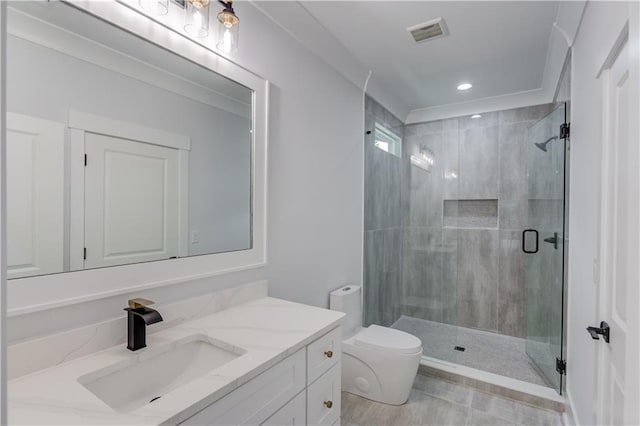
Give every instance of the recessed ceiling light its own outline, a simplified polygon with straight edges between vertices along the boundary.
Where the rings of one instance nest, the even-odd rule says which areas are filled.
[[[470,83],[462,83],[457,86],[457,90],[461,91],[465,91],[470,89],[472,88],[472,84]]]
[[[480,114],[475,114],[470,117],[473,119],[478,119],[482,117],[482,115]]]

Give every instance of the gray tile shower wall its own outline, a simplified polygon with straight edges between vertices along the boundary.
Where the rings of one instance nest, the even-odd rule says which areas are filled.
[[[403,314],[416,318],[441,322],[451,322],[451,311],[455,312],[456,295],[453,291],[456,283],[447,282],[444,268],[451,266],[451,258],[455,256],[455,245],[446,245],[443,241],[442,228],[428,227],[404,227],[403,262]]]
[[[402,226],[402,208],[400,187],[402,174],[401,159],[374,147],[374,132],[365,136],[366,147],[365,152],[365,178],[367,183],[365,191],[365,215],[364,222],[366,230],[383,229]],[[368,130],[376,124],[372,118],[373,125],[367,126]]]
[[[527,222],[528,192],[545,191],[544,187],[528,188],[527,169],[528,128],[551,111],[554,105],[548,104],[484,114],[479,120],[466,117],[405,126],[403,144],[402,173],[392,184],[402,186],[400,215],[403,227],[401,313],[412,317],[481,329],[524,338],[527,334],[525,274],[525,263],[521,250],[521,232]],[[426,147],[436,158],[432,169],[429,173],[410,164],[410,155],[418,155]],[[491,219],[488,207],[497,200],[497,218]],[[381,169],[381,178],[388,173],[388,169]],[[533,286],[533,291],[543,288],[541,284]],[[398,220],[394,210],[393,223]]]
[[[500,151],[500,162],[499,166],[500,172],[499,192],[500,196],[499,209],[500,225],[501,229],[520,229],[525,226],[527,214],[527,178],[526,174],[527,168],[527,132],[530,122],[507,123],[502,124],[499,129]]]
[[[458,120],[452,120],[420,124],[406,127],[403,143],[403,177],[402,196],[404,203],[403,225],[404,229],[402,285],[402,314],[421,319],[455,324],[456,303],[455,282],[451,269],[455,270],[457,241],[447,241],[443,226],[443,199],[457,196],[457,184],[453,185],[450,179],[444,181],[443,176],[449,176],[457,170]],[[411,155],[421,157],[421,152],[428,152],[436,159],[430,171],[411,165]],[[454,213],[458,206],[453,206]]]
[[[401,307],[402,289],[401,285],[402,263],[402,240],[403,236],[401,227],[396,227],[387,229],[369,230],[365,232],[365,289],[364,294],[365,318],[368,323],[390,326],[401,316]]]
[[[458,252],[457,274],[458,326],[467,327],[493,331],[497,331],[498,321],[497,309],[498,297],[498,265],[499,243],[497,230],[486,230],[458,229]]]
[[[527,222],[528,210],[558,208],[554,206],[529,206],[529,193],[549,192],[545,185],[536,182],[529,188],[527,179],[528,127],[552,111],[553,105],[542,105],[483,114],[479,120],[465,117],[404,126],[402,122],[367,95],[365,105],[365,128],[372,133],[365,135],[364,290],[364,324],[391,325],[402,315],[521,337],[527,336],[527,290],[525,286],[525,260],[521,251],[521,233]],[[402,138],[402,157],[385,152],[373,145],[376,122]],[[429,170],[411,165],[411,155],[419,157],[426,152],[436,160]],[[542,330],[529,330],[529,335],[543,334],[549,319],[542,321],[536,317],[536,326]],[[543,292],[545,276],[539,276],[540,283],[532,283],[529,292]]]
[[[521,248],[521,230],[499,230],[498,287],[497,314],[498,320],[497,331],[502,334],[519,337],[526,337],[526,315],[525,260]]]
[[[499,128],[496,124],[486,127],[475,127],[467,129],[461,129],[460,134],[459,156],[458,193],[460,199],[498,199],[499,185]]]
[[[402,302],[402,258],[403,222],[402,177],[402,159],[375,147],[375,128],[376,122],[402,138],[404,134],[404,124],[373,99],[367,96],[365,103],[365,157],[364,226],[365,230],[364,245],[364,321],[366,325],[370,324],[391,325],[400,317]]]
[[[442,209],[433,209],[432,206],[440,203],[443,197],[442,172],[442,165],[436,162],[429,171],[410,165],[410,155],[420,156],[420,150],[428,150],[437,159],[442,157],[443,138],[441,134],[428,134],[415,137],[407,137],[403,144],[405,154],[402,159],[406,163],[405,172],[406,180],[405,195],[407,199],[408,212],[406,212],[404,225],[412,227],[442,227]]]

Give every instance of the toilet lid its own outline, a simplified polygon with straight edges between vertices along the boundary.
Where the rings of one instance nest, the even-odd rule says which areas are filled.
[[[413,354],[420,351],[423,343],[416,337],[408,333],[398,330],[371,324],[368,328],[364,329],[355,336],[355,344],[359,346],[367,347],[375,349],[391,351],[398,353],[409,354]]]

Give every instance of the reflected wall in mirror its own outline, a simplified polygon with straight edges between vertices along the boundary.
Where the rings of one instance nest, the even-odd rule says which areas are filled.
[[[7,139],[8,279],[196,255],[251,249],[252,245],[252,90],[62,2],[11,2],[8,9],[7,66]]]

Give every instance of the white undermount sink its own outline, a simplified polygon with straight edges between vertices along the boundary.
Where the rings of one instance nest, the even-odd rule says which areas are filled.
[[[132,360],[126,360],[87,374],[78,378],[78,382],[94,394],[115,411],[127,413],[151,403],[164,395],[241,356],[246,351],[239,349],[227,349],[233,346],[211,340],[205,335],[198,334],[188,336],[159,348],[148,347]]]

